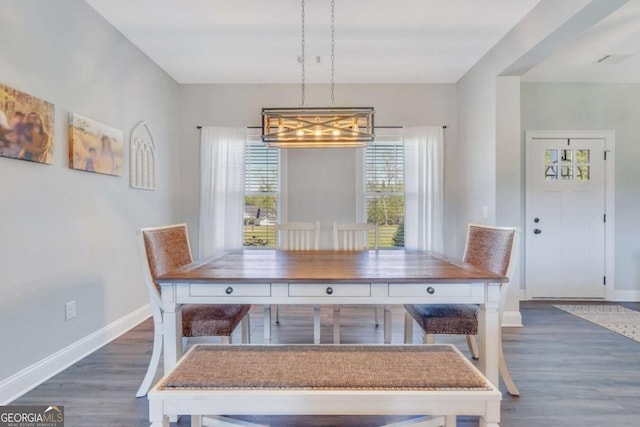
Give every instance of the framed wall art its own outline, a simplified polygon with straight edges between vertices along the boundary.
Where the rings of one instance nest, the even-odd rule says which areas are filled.
[[[0,156],[47,164],[53,164],[54,120],[54,105],[36,97],[0,83]]]
[[[116,176],[123,176],[123,162],[124,152],[123,131],[75,113],[70,113],[69,118],[69,168]]]

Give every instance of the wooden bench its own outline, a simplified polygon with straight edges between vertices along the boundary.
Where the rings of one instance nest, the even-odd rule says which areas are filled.
[[[441,422],[412,420],[392,425],[436,425],[455,426],[457,415],[480,416],[480,426],[499,427],[501,393],[453,345],[414,345],[390,346],[354,345],[198,345],[193,347],[163,379],[148,394],[151,427],[167,427],[169,416],[192,415],[192,425],[200,425],[202,415],[433,415],[443,417]]]

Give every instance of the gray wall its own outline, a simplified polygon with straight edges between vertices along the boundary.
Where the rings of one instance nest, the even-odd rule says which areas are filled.
[[[170,120],[175,120],[178,85],[81,0],[2,0],[0,6],[0,82],[55,104],[54,165],[46,165],[0,157],[0,344],[0,381],[149,303],[143,284],[134,230],[140,226],[164,223],[175,219],[172,187],[177,179],[177,170],[172,159],[178,151],[170,145],[177,139]],[[123,130],[125,135],[125,176],[115,177],[68,169],[66,124],[69,112],[76,112]],[[131,190],[128,183],[128,135],[139,120],[148,122],[159,151],[158,191]],[[77,319],[64,321],[64,303],[77,300]]]
[[[521,83],[522,130],[615,130],[615,291],[633,291],[640,292],[640,240],[636,234],[640,228],[640,168],[638,164],[640,157],[640,84],[600,83]]]
[[[199,177],[199,132],[196,125],[227,126],[259,126],[262,107],[285,107],[298,106],[300,101],[300,85],[181,85],[182,131],[182,147],[180,160],[181,184],[180,204],[183,218],[189,223],[193,242],[197,242]],[[455,84],[408,84],[404,85],[382,84],[352,85],[336,85],[336,106],[373,106],[376,112],[375,123],[380,126],[389,125],[413,126],[426,125],[446,125],[445,138],[445,251],[457,256],[456,231],[457,177],[459,172],[457,161],[457,114]],[[288,160],[288,221],[321,221],[323,247],[330,245],[329,231],[333,220],[353,221],[355,217],[355,149],[314,150],[285,150]],[[325,85],[308,85],[306,106],[326,106],[329,102],[329,87]]]

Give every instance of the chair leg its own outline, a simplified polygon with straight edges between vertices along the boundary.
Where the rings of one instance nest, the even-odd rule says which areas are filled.
[[[423,333],[423,344],[434,344],[435,342],[434,335],[432,334],[427,334]]]
[[[468,347],[473,359],[478,360],[479,358],[479,351],[475,335],[467,335],[466,338]]]
[[[514,382],[513,381],[507,366],[503,351],[502,343],[500,339],[499,352],[499,372],[502,377],[506,387],[510,395],[515,396],[521,396]]]
[[[276,318],[275,322],[278,326],[280,324],[279,319],[279,306],[277,305],[275,305],[275,318]]]
[[[320,325],[321,327],[320,320],[320,306],[318,305],[314,305],[313,310],[313,315],[314,327],[313,331],[314,339],[314,344],[319,344],[320,342]]]
[[[244,344],[250,344],[250,335],[251,331],[250,320],[250,315],[248,312],[243,318],[241,322],[242,342]]]
[[[409,313],[405,311],[404,330],[404,343],[407,344],[412,344],[413,342],[413,319]]]
[[[383,320],[384,328],[384,344],[391,344],[392,338],[392,320],[391,305],[384,305],[384,316]]]
[[[224,344],[232,344],[232,336],[230,335],[228,336],[221,336],[221,342]]]
[[[141,397],[146,395],[155,376],[159,364],[162,348],[163,339],[162,326],[154,324],[154,339],[151,357],[148,368],[143,380],[136,394],[136,397]]]
[[[378,306],[375,306],[375,326],[378,327],[380,323],[380,318],[382,306]]]
[[[183,354],[185,353],[187,348],[188,342],[188,337],[184,337],[183,335],[182,342],[182,348]]]
[[[340,305],[334,305],[333,308],[333,336],[334,344],[340,344]]]

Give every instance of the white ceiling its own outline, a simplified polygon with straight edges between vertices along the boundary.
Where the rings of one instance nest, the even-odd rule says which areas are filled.
[[[300,55],[301,35],[300,0],[84,0],[179,83],[300,83],[302,70],[296,58]],[[336,0],[335,47],[336,52],[335,83],[387,83],[456,82],[493,46],[537,4],[537,0]],[[326,83],[330,81],[330,0],[306,0],[306,82]],[[320,64],[313,64],[316,56],[321,56]]]
[[[640,0],[631,0],[599,23],[587,31],[571,45],[559,51],[539,64],[523,76],[522,81],[542,82],[640,82]],[[608,55],[613,55],[608,59],[598,64],[598,60]]]

